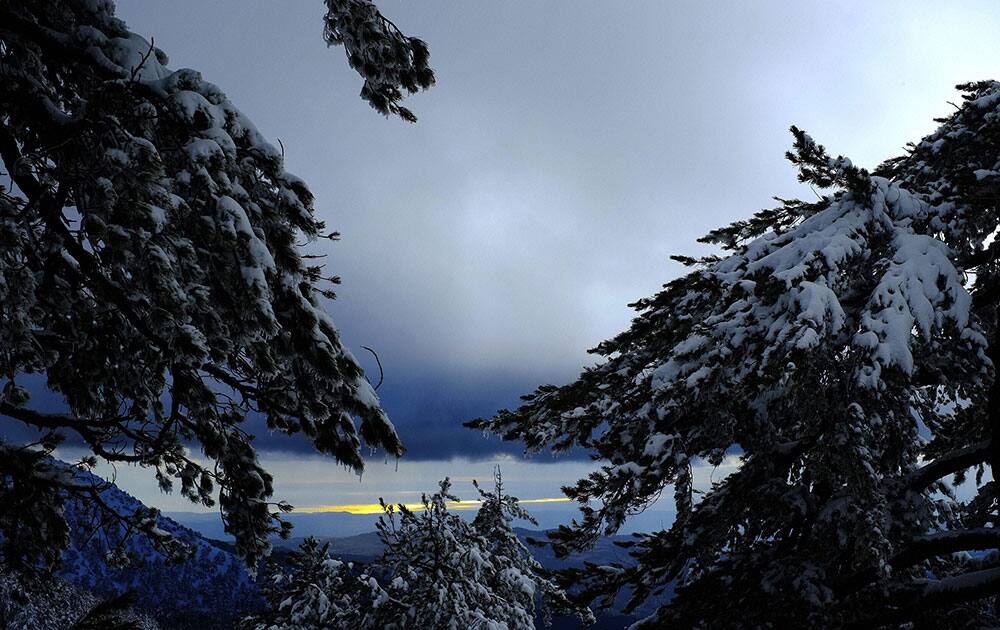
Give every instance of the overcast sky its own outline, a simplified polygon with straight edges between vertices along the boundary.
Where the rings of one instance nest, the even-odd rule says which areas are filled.
[[[344,240],[322,248],[330,253],[328,270],[343,277],[338,299],[329,306],[347,342],[371,369],[359,346],[376,347],[387,373],[381,396],[410,450],[398,473],[378,462],[371,494],[415,491],[412,470],[433,470],[419,479],[464,466],[504,447],[458,425],[462,420],[517,403],[517,396],[544,382],[565,383],[589,361],[585,350],[629,324],[628,302],[650,294],[680,271],[667,255],[705,253],[694,240],[709,230],[768,206],[772,196],[805,196],[783,154],[790,144],[789,124],[799,125],[830,149],[870,168],[933,129],[932,118],[949,113],[957,82],[997,77],[996,33],[1000,31],[1000,6],[995,2],[790,2],[381,1],[378,6],[405,32],[427,40],[439,85],[406,103],[421,118],[415,126],[380,116],[357,96],[361,84],[338,49],[327,49],[321,38],[323,3],[318,0],[118,0],[118,14],[170,56],[172,68],[192,67],[220,86],[269,138],[283,141],[288,169],[310,183],[320,215]],[[539,494],[573,480],[581,463],[532,464]],[[298,497],[293,453],[268,455],[283,470],[277,486]],[[299,498],[300,503],[336,503],[335,485]],[[262,446],[295,451],[293,444],[264,436]],[[467,459],[435,468],[417,460],[443,461],[459,455]]]

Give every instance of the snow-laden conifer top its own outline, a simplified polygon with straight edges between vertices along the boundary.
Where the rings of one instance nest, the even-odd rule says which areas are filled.
[[[980,531],[995,500],[991,483],[967,506],[936,494],[940,479],[1000,453],[989,438],[1000,420],[993,384],[996,341],[998,188],[1000,167],[1000,85],[985,82],[966,85],[967,101],[937,132],[871,173],[826,150],[798,128],[789,158],[799,168],[799,180],[830,192],[813,202],[790,200],[705,236],[724,251],[704,259],[677,258],[694,269],[633,306],[638,313],[628,330],[592,350],[603,359],[567,386],[540,386],[518,409],[469,424],[524,441],[529,450],[588,447],[602,463],[599,469],[566,491],[581,504],[582,520],[553,535],[562,550],[572,552],[619,528],[628,515],[645,507],[672,488],[678,516],[670,528],[641,537],[634,550],[637,567],[595,567],[575,574],[589,597],[609,596],[627,587],[633,606],[669,587],[678,594],[640,627],[743,627],[810,623],[835,626],[850,619],[906,619],[932,604],[918,603],[923,569],[944,577],[963,570],[940,558],[946,551],[993,548],[1000,537]],[[693,488],[691,467],[703,461],[718,466],[729,452],[740,455],[739,470],[705,490]],[[972,597],[994,578],[984,573],[980,578],[938,585],[928,602]],[[937,532],[964,525],[973,528],[946,540]],[[896,593],[898,600],[874,602],[878,593]]]

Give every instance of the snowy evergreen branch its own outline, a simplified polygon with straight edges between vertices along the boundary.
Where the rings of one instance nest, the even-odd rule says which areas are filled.
[[[305,183],[284,170],[283,157],[219,89],[191,69],[171,70],[166,55],[117,19],[111,2],[0,2],[0,157],[5,175],[0,195],[0,416],[46,434],[65,434],[106,462],[126,462],[152,469],[164,492],[179,484],[181,495],[204,506],[218,505],[227,531],[235,536],[238,551],[252,566],[270,550],[269,534],[287,535],[289,526],[280,516],[287,504],[272,501],[272,478],[260,465],[242,420],[258,413],[273,431],[305,435],[318,451],[360,471],[362,442],[399,456],[403,447],[357,361],[345,347],[321,303],[327,278],[305,263],[297,243],[325,236],[324,225],[313,216],[313,198]],[[413,92],[434,82],[423,43],[402,35],[368,1],[327,1],[327,41],[344,45],[350,61],[366,79],[366,98],[382,111],[409,114],[397,104],[403,90]],[[65,541],[60,505],[78,489],[64,479],[44,477],[44,460],[32,455],[12,462],[4,481],[14,493],[19,484],[47,489],[36,496],[18,495],[33,527],[19,527],[11,515],[0,513],[5,539],[35,535],[40,539],[21,548],[50,561]],[[49,388],[65,397],[65,409],[51,414],[33,409],[19,376],[43,373]],[[156,538],[155,516],[107,514],[109,521]],[[87,499],[101,509],[98,494]]]
[[[425,41],[404,35],[396,25],[382,15],[371,0],[326,0],[325,35],[328,44],[344,46],[349,63],[365,80],[360,96],[376,110],[385,115],[395,114],[407,122],[416,122],[416,116],[408,109],[399,104],[406,93],[412,94],[432,86],[436,78],[429,64],[429,54]]]

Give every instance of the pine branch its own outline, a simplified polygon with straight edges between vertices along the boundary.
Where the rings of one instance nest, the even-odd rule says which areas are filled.
[[[994,567],[928,582],[926,585],[909,588],[892,596],[893,603],[880,613],[864,617],[845,626],[848,630],[866,630],[915,619],[922,613],[937,609],[942,609],[1000,594],[1000,567]]]
[[[940,479],[984,462],[989,455],[992,444],[992,440],[986,440],[967,447],[955,450],[936,458],[931,462],[910,473],[905,480],[905,486],[914,491],[920,491]]]

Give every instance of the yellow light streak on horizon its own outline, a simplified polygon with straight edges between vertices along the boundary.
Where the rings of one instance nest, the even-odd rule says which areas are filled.
[[[296,507],[293,512],[304,513],[346,513],[358,515],[380,514],[384,511],[378,503],[372,504],[346,504]],[[467,509],[478,508],[482,502],[478,500],[469,500],[456,502],[451,501],[447,503],[448,509]],[[544,498],[519,500],[519,504],[536,504],[569,502],[570,498],[564,497],[557,498]],[[423,503],[404,503],[405,507],[412,511],[421,511],[424,507]]]

